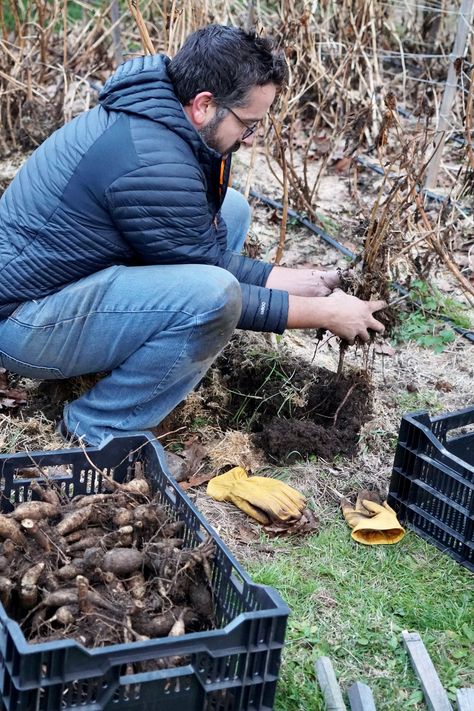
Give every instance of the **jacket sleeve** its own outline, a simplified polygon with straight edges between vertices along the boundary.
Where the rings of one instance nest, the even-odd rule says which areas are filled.
[[[176,153],[171,153],[167,161],[165,151],[158,164],[141,166],[117,179],[105,190],[109,212],[115,224],[124,238],[145,264],[201,263],[221,266],[226,245],[218,231],[218,224],[211,214],[204,188],[204,178],[196,164],[176,161]]]
[[[238,327],[242,329],[282,333],[286,326],[288,307],[288,293],[276,290],[266,289],[264,285],[272,266],[259,261],[239,256],[226,249],[226,230],[223,221],[212,218],[203,187],[203,177],[195,166],[184,162],[177,164],[175,155],[173,161],[168,163],[163,160],[157,165],[143,166],[118,178],[105,192],[111,217],[124,238],[138,255],[143,264],[178,264],[183,263],[209,264],[227,269],[240,281],[242,292],[242,312]]]
[[[242,299],[242,312],[236,328],[264,332],[272,332],[280,334],[285,330],[287,324],[288,314],[288,293],[283,291],[242,283],[241,285]]]

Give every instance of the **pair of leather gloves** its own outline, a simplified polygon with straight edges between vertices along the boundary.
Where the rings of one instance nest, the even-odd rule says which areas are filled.
[[[206,491],[214,500],[231,502],[263,525],[279,524],[290,527],[300,520],[306,505],[306,501],[302,494],[282,481],[268,477],[254,476],[249,477],[243,468],[235,467],[227,472],[210,480]],[[344,517],[352,530],[352,538],[358,542],[368,545],[381,544],[392,544],[401,540],[406,533],[398,522],[395,511],[375,493],[365,490],[359,493],[354,508],[347,499],[342,499],[341,506]]]

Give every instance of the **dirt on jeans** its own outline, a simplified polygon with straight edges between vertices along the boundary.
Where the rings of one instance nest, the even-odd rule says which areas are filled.
[[[255,444],[265,452],[271,463],[286,464],[314,455],[329,461],[337,455],[351,456],[355,454],[361,427],[370,417],[372,406],[372,388],[369,377],[365,371],[347,369],[341,376],[325,368],[317,367],[299,358],[277,352],[253,349],[247,344],[242,348],[242,337],[231,342],[219,358],[200,388],[201,399],[211,408],[213,418],[222,429],[246,429],[250,431]]]

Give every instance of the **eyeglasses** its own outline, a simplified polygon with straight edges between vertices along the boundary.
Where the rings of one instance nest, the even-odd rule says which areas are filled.
[[[242,135],[242,140],[244,140],[253,134],[257,129],[260,124],[260,121],[256,121],[250,125],[240,118],[230,107],[224,106],[224,108],[230,112],[246,129]]]

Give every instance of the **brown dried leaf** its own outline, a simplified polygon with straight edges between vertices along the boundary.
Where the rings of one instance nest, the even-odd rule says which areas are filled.
[[[187,447],[183,450],[182,455],[186,461],[188,466],[188,472],[195,471],[199,468],[202,462],[206,455],[206,449],[200,442],[194,441]]]
[[[245,543],[249,543],[254,542],[259,539],[259,533],[254,529],[249,528],[245,526],[238,526],[236,537],[241,541]]]
[[[337,161],[336,165],[335,163],[335,168],[336,172],[340,173],[344,173],[348,170],[350,166],[352,161],[351,157],[346,156]]]
[[[451,392],[453,389],[453,385],[449,382],[445,380],[439,379],[435,384],[435,389],[439,391],[446,392]]]
[[[180,487],[184,490],[194,487],[198,486],[211,480],[216,475],[212,472],[208,472],[200,475],[196,475],[191,477],[188,481],[184,481],[180,482]]]
[[[313,512],[309,509],[305,507],[299,520],[288,525],[273,523],[263,527],[270,537],[293,536],[298,536],[311,534],[318,529],[318,521]]]
[[[8,388],[8,376],[7,372],[5,368],[0,368],[0,389],[4,389]]]
[[[377,354],[384,355],[392,357],[396,354],[396,349],[389,344],[384,342],[380,343],[376,343],[374,346],[374,353]]]
[[[2,396],[16,400],[20,404],[25,404],[27,401],[27,392],[23,390],[3,388],[0,388],[0,396]]]

